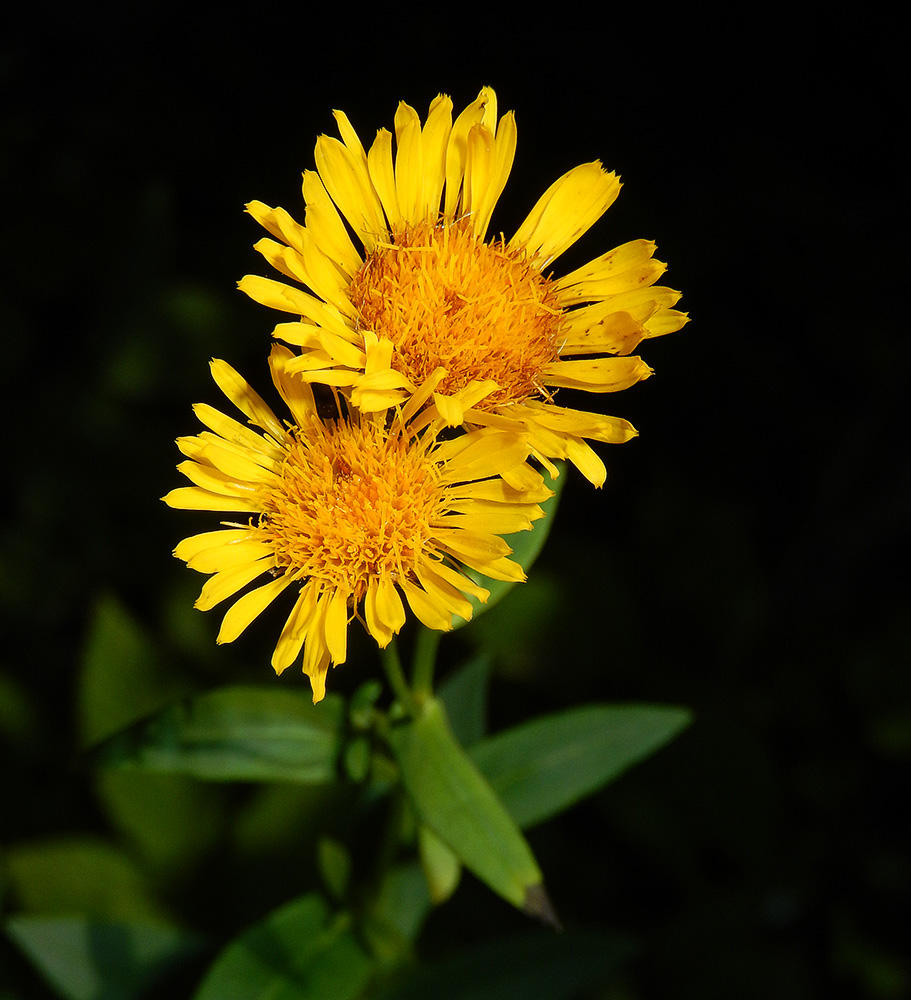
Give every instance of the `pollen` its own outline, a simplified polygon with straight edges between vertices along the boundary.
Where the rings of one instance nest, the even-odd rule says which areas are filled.
[[[452,395],[474,380],[492,379],[499,388],[479,405],[486,409],[544,394],[542,369],[559,358],[560,335],[565,319],[551,281],[530,264],[523,248],[510,249],[502,239],[486,243],[473,234],[468,218],[448,225],[422,223],[390,236],[390,241],[375,245],[352,280],[349,292],[360,317],[360,326],[390,340],[395,347],[393,366],[415,384],[421,384],[440,366],[448,372],[439,391]]]
[[[432,536],[432,523],[445,507],[435,465],[419,442],[372,422],[353,423],[340,419],[297,429],[288,449],[278,484],[265,495],[257,534],[274,548],[277,572],[303,581],[312,577],[352,594],[355,602],[364,597],[370,577],[387,576],[394,580],[414,580],[417,563]]]

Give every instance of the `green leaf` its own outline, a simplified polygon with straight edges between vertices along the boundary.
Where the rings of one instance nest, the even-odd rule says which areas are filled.
[[[554,495],[540,505],[545,512],[545,516],[534,523],[532,529],[503,536],[512,549],[512,554],[509,558],[521,565],[527,575],[542,550],[550,531],[556,512],[561,494],[567,479],[565,462],[555,462],[561,474],[558,479],[552,479],[544,472],[546,484],[552,490]],[[473,608],[472,621],[499,602],[516,584],[508,581],[493,580],[473,570],[465,570],[468,576],[489,591],[488,601],[485,605],[472,596],[467,597]],[[454,614],[453,619],[453,628],[458,628],[468,623]]]
[[[86,836],[58,838],[12,845],[5,852],[5,868],[14,895],[22,910],[49,915],[80,913],[107,920],[165,920],[165,909],[155,900],[150,883],[128,855],[99,838]]]
[[[343,764],[346,775],[353,782],[360,783],[366,779],[370,770],[372,751],[370,739],[364,735],[359,735],[348,740],[344,748]]]
[[[357,943],[345,916],[332,916],[324,899],[316,893],[310,893],[285,905],[235,939],[216,959],[193,1000],[350,1000],[361,995],[374,970],[374,964]]]
[[[344,705],[341,698],[331,695],[315,706],[306,692],[242,686],[219,689],[170,706],[159,714],[115,735],[98,749],[97,760],[103,766],[130,767],[148,771],[185,774],[212,781],[284,781],[317,783],[334,781],[344,725]]]
[[[483,737],[486,727],[486,709],[488,684],[491,668],[491,660],[486,652],[480,652],[468,660],[439,686],[438,697],[443,704],[454,736],[464,746],[470,746]]]
[[[432,901],[436,906],[444,902],[455,892],[460,880],[461,868],[459,860],[451,850],[426,825],[420,825],[418,831],[418,844],[420,860]]]
[[[371,953],[384,967],[401,966],[405,961],[414,960],[413,944],[432,907],[426,876],[417,861],[397,865],[386,871],[379,885],[379,890],[361,916],[360,929],[369,943]]]
[[[379,1000],[526,1000],[531,997],[549,1000],[572,1000],[580,995],[607,996],[607,991],[594,989],[606,982],[612,971],[633,955],[633,948],[628,940],[604,932],[577,930],[556,934],[539,931],[487,942],[461,949],[450,957],[421,966],[402,980],[382,991]]]
[[[689,724],[691,717],[687,710],[675,707],[639,705],[592,705],[573,709],[532,720],[479,742],[470,750],[470,756],[498,795],[517,824],[524,829],[548,819],[616,778],[632,765],[656,751]]]
[[[452,735],[441,703],[434,699],[423,703],[418,719],[393,728],[389,735],[390,745],[401,772],[402,780],[420,820],[473,872],[492,889],[514,905],[545,920],[555,920],[543,888],[541,873],[526,841],[502,804]]]
[[[411,940],[415,939],[431,908],[431,904],[426,879],[418,862],[407,862],[390,869],[385,875],[373,907],[374,911],[391,924],[404,936]]]
[[[17,916],[6,920],[6,931],[54,989],[67,1000],[132,1000],[145,994],[151,985],[176,964],[197,952],[202,944],[201,939],[173,927],[148,923],[100,920],[83,917],[54,917]]]
[[[348,893],[351,877],[352,862],[350,854],[344,844],[333,838],[325,836],[318,841],[317,848],[317,863],[324,884],[331,897],[335,900],[341,900]]]
[[[139,773],[134,770],[102,769],[94,775],[96,796],[109,821],[128,841],[135,854],[161,878],[174,878],[204,856],[223,835],[228,789],[176,774]]]
[[[314,847],[320,835],[325,831],[327,814],[336,807],[341,786],[336,783],[313,784],[296,782],[265,782],[251,786],[233,808],[233,818],[225,830],[229,838],[232,855],[245,865],[249,860],[273,857],[295,856]]]
[[[105,596],[97,602],[83,651],[78,691],[80,724],[83,745],[91,745],[187,693],[186,682],[168,674],[152,640],[135,619],[115,597]]]

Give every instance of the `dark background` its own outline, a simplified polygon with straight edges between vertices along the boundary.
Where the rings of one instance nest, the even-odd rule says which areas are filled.
[[[813,23],[742,14],[699,18],[550,12],[541,25],[475,8],[443,10],[432,27],[397,10],[320,24],[318,12],[263,7],[235,21],[147,9],[102,20],[84,12],[9,24],[0,43],[2,213],[0,217],[4,517],[0,558],[4,716],[2,844],[102,827],[88,784],[74,767],[74,697],[80,649],[97,600],[115,594],[200,688],[230,680],[269,681],[270,625],[230,648],[215,649],[216,618],[187,611],[200,582],[169,556],[189,521],[157,500],[177,482],[175,436],[197,430],[190,403],[218,400],[206,362],[222,356],[264,390],[272,316],[233,288],[243,273],[268,273],[252,246],[262,233],[241,209],[254,197],[302,217],[299,182],[319,132],[334,132],[331,108],[345,109],[366,144],[404,98],[422,114],[440,90],[461,110],[485,83],[496,87],[502,111],[515,108],[520,132],[516,166],[492,225],[509,235],[549,182],[578,162],[598,158],[625,179],[619,202],[557,266],[557,274],[631,238],[654,238],[693,322],[640,351],[657,376],[603,403],[638,426],[641,438],[603,453],[610,479],[599,493],[573,473],[547,549],[523,595],[444,648],[453,660],[480,635],[499,649],[490,713],[496,728],[541,711],[591,700],[657,701],[691,706],[697,722],[682,738],[606,791],[531,836],[564,922],[612,927],[640,940],[640,955],[599,998],[858,997],[887,1000],[911,995],[908,961],[909,828],[900,820],[911,754],[907,421],[907,84],[890,23]],[[522,925],[512,911],[469,885],[429,923],[423,946],[429,954]],[[335,690],[349,691],[374,669],[365,653],[329,678]],[[198,657],[187,655],[190,630],[197,629]],[[201,904],[198,923],[218,922]]]

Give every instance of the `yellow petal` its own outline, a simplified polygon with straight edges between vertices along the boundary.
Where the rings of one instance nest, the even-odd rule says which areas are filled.
[[[208,574],[226,571],[234,567],[267,557],[274,553],[274,547],[269,543],[253,540],[251,536],[249,540],[233,542],[220,546],[209,547],[190,558],[187,563],[189,568],[201,573]]]
[[[381,648],[385,648],[395,634],[399,632],[406,620],[405,610],[397,590],[391,579],[387,575],[370,578],[364,604],[365,614],[368,630]]]
[[[493,579],[511,582],[522,582],[526,581],[526,575],[522,567],[516,562],[505,557],[503,557],[478,567],[479,571]]]
[[[257,460],[259,456],[255,454],[251,456],[246,450],[240,451],[235,447],[226,446],[220,441],[205,441],[199,451],[196,460],[207,464],[220,473],[229,481],[237,485],[238,489],[248,492],[262,486],[274,486],[277,481],[277,473],[267,468]],[[196,485],[206,485],[201,482]]]
[[[325,629],[326,645],[329,650],[331,659],[334,664],[342,663],[346,660],[347,644],[348,614],[347,606],[349,593],[338,587],[329,597],[322,598],[328,602],[325,618]]]
[[[447,374],[447,369],[438,366],[423,382],[411,396],[401,412],[402,420],[405,423],[409,422],[419,411],[433,394],[436,387]]]
[[[610,311],[612,306],[600,304],[569,311],[560,346],[560,357],[578,354],[609,354],[629,355],[648,334],[645,326],[627,311]]]
[[[473,380],[470,382],[456,394],[460,402],[463,409],[468,409],[475,406],[484,399],[496,391],[499,387],[497,383],[491,379],[484,380]]]
[[[600,296],[614,292],[627,290],[639,286],[643,272],[646,276],[656,269],[660,275],[666,268],[666,264],[652,260],[657,245],[652,241],[639,239],[619,246],[556,280],[553,287],[559,292],[560,303],[570,304],[587,299],[588,292],[599,286],[604,289]]]
[[[476,237],[483,238],[486,231],[486,224],[482,230],[475,222],[476,215],[480,220],[481,210],[490,184],[495,157],[495,142],[493,130],[480,123],[476,123],[470,130],[467,138],[466,157],[462,198],[459,206],[462,213],[470,216],[472,220],[472,229]]]
[[[524,247],[530,256],[539,258],[538,265],[542,269],[558,257],[593,225],[616,199],[621,185],[615,174],[606,172],[598,160],[573,168],[552,184],[540,199],[509,243],[510,248]]]
[[[238,283],[238,289],[260,304],[279,311],[298,315],[307,318],[316,324],[328,328],[343,338],[351,332],[344,319],[335,308],[298,288],[276,280],[254,275],[245,275]]]
[[[446,609],[451,623],[453,613],[468,621],[472,616],[472,607],[469,601],[448,581],[433,568],[427,561],[418,563],[415,571],[418,579],[428,596],[438,607]]]
[[[492,155],[486,166],[487,173],[484,189],[475,196],[476,203],[472,210],[472,220],[473,230],[478,237],[482,237],[486,234],[494,208],[507,182],[514,160],[517,138],[514,112],[508,112],[501,119],[497,126],[493,144]]]
[[[287,438],[284,427],[271,410],[249,383],[226,362],[214,359],[210,366],[214,381],[225,394],[248,418],[251,422],[265,430],[281,443]]]
[[[445,483],[480,479],[499,474],[503,470],[524,461],[528,454],[527,442],[524,436],[496,431],[488,432],[480,430],[443,443],[435,450],[435,456],[446,463],[441,472],[441,481]]]
[[[395,633],[377,611],[377,594],[380,578],[372,577],[368,583],[367,591],[364,597],[364,615],[368,631],[380,648],[386,648]]]
[[[393,581],[388,576],[382,575],[379,581],[376,604],[378,613],[393,631],[398,632],[404,625],[406,621],[406,615],[400,595]]]
[[[496,97],[492,88],[484,87],[481,91],[477,99],[459,114],[451,128],[447,146],[444,215],[447,219],[452,219],[464,211],[459,200],[468,152],[468,137],[472,127],[485,120],[485,113],[489,105],[493,106],[493,125],[496,120]]]
[[[308,170],[303,173],[302,193],[306,205],[305,220],[306,225],[320,249],[328,259],[335,262],[346,276],[352,277],[361,265],[362,261],[335,206],[318,175],[315,171]]]
[[[587,307],[594,315],[600,310],[603,315],[618,311],[627,311],[637,320],[644,323],[660,309],[673,307],[681,298],[680,292],[665,286],[657,286],[653,285],[620,292],[607,297],[603,302],[595,303]]]
[[[266,558],[236,566],[226,571],[217,573],[209,578],[204,585],[194,606],[200,610],[209,610],[238,591],[275,565],[275,558]]]
[[[530,426],[544,427],[561,434],[592,439],[614,444],[624,443],[639,434],[626,419],[531,401],[520,407],[516,407],[518,414],[528,421]]]
[[[452,629],[452,618],[451,613],[441,602],[416,585],[407,580],[401,580],[400,584],[404,592],[409,605],[416,618],[427,627],[435,630],[446,631]]]
[[[460,426],[464,420],[464,409],[458,396],[449,396],[439,393],[434,392],[433,395],[434,404],[437,412],[444,422],[446,426],[453,427]]]
[[[427,214],[427,210],[423,202],[423,176],[424,170],[422,133],[418,114],[409,106],[401,101],[395,116],[397,150],[395,164],[395,182],[398,202],[404,221],[413,226],[424,220]]]
[[[457,502],[465,501],[492,502],[512,504],[538,504],[552,496],[552,491],[545,486],[539,474],[531,487],[517,490],[500,478],[489,479],[451,486],[449,496],[458,498]]]
[[[260,513],[261,504],[256,498],[246,499],[239,497],[230,497],[197,487],[185,487],[172,490],[162,499],[169,507],[180,509],[213,511],[222,512],[245,512]]]
[[[522,463],[500,473],[503,479],[510,487],[520,492],[544,489],[544,480],[542,474],[526,463]],[[534,456],[544,465],[552,479],[558,478],[559,470],[544,460],[539,455]]]
[[[263,238],[254,245],[254,250],[261,254],[271,266],[290,279],[312,287],[299,251],[267,238]]]
[[[677,310],[661,307],[645,322],[644,326],[646,331],[645,336],[650,338],[677,331],[689,322],[688,314]]]
[[[448,499],[446,517],[449,513],[476,516],[495,515],[514,516],[521,526],[511,530],[527,530],[533,522],[544,516],[543,510],[536,504],[523,499],[517,502],[501,502],[472,498]],[[453,524],[469,527],[468,521],[458,521]],[[488,480],[484,482],[494,483],[503,480]],[[509,534],[510,530],[505,530],[495,532]]]
[[[291,412],[297,427],[305,427],[318,413],[312,389],[304,380],[293,377],[286,368],[294,356],[291,351],[279,344],[273,344],[270,354],[269,361],[274,384]]]
[[[504,539],[496,535],[442,526],[435,529],[434,534],[441,546],[467,564],[482,570],[482,566],[510,554],[512,550]]]
[[[441,517],[434,524],[442,527],[462,529],[467,531],[505,535],[532,529],[535,518],[529,515],[536,509],[528,504],[526,510],[506,511],[482,511],[474,507],[471,513],[455,513]],[[543,516],[543,512],[539,512],[538,517]]]
[[[260,240],[254,247],[274,268],[293,280],[305,285],[338,311],[348,315],[353,320],[357,318],[357,310],[347,295],[348,277],[324,255],[309,232],[302,227],[298,227],[297,240],[298,246],[286,246],[269,239]]]
[[[368,251],[372,248],[377,238],[386,234],[386,223],[381,204],[368,174],[366,154],[362,157],[353,155],[349,148],[331,137],[320,136],[316,144],[315,159],[318,172],[329,194]]]
[[[371,179],[391,228],[396,229],[402,225],[402,214],[398,201],[392,151],[392,134],[386,129],[379,129],[375,140],[368,154],[368,169]]]
[[[452,99],[439,94],[431,103],[423,132],[423,154],[424,162],[422,203],[427,208],[429,218],[434,218],[439,211],[443,187],[445,180],[446,150],[452,126]]]
[[[439,560],[432,563],[433,570],[461,592],[470,594],[483,603],[487,602],[490,595],[488,590],[477,584],[462,573],[448,566]]]
[[[332,114],[336,121],[342,141],[357,162],[362,166],[366,166],[366,154],[363,146],[356,132],[345,113],[335,109]]]
[[[603,462],[588,444],[579,439],[571,438],[567,440],[567,456],[579,470],[595,487],[600,488],[606,480],[606,469]]]
[[[304,647],[303,671],[310,677],[314,703],[322,699],[325,694],[325,675],[331,659],[325,636],[325,620],[330,598],[324,592],[319,597],[307,631],[307,635]]]
[[[282,576],[242,596],[228,611],[223,620],[216,642],[222,644],[234,641],[247,627],[292,581],[289,576]]]
[[[203,424],[208,427],[220,437],[240,448],[248,455],[250,460],[275,473],[279,471],[286,452],[274,442],[208,404],[200,403],[193,406],[194,412]]]
[[[280,457],[278,461],[270,462],[263,459],[265,448],[258,451],[249,449],[245,446],[208,431],[202,431],[194,437],[177,439],[178,446],[182,453],[194,461],[207,465],[213,464],[206,457],[207,449],[214,448],[229,452],[238,458],[252,463],[260,469],[259,474],[266,482],[271,474],[279,474],[286,455],[285,447],[269,439],[269,443],[273,446]]]
[[[237,482],[223,473],[209,466],[203,465],[190,461],[178,463],[177,469],[197,486],[210,493],[223,495],[223,509],[233,509],[233,498],[240,497],[247,501],[253,502],[253,498],[259,495],[260,484]]]
[[[360,383],[352,391],[351,400],[355,407],[365,414],[381,412],[394,407],[407,398],[407,394],[405,390],[390,388],[362,388]]]
[[[586,360],[561,361],[545,366],[542,370],[543,380],[546,386],[576,388],[594,392],[609,392],[622,390],[652,375],[654,371],[638,357],[623,357]]]
[[[364,346],[366,357],[364,372],[368,376],[390,371],[394,347],[393,343],[386,337],[378,337],[371,331],[366,331],[364,335]]]
[[[245,210],[264,228],[279,240],[299,251],[303,244],[301,234],[303,227],[296,223],[283,208],[273,208],[257,200],[253,200],[245,206]]]
[[[329,651],[323,647],[319,647],[310,660],[305,659],[305,665],[304,672],[309,676],[312,690],[312,700],[315,705],[325,697],[326,689],[326,677],[330,661]]]
[[[252,529],[242,528],[233,528],[205,532],[183,539],[174,549],[174,556],[184,561],[188,561],[206,549],[245,541],[253,537]]]
[[[666,271],[667,265],[657,260],[651,259],[623,272],[585,281],[580,281],[561,293],[558,300],[561,304],[570,305],[586,301],[591,302],[603,300],[609,296],[652,286]]]
[[[347,369],[334,367],[331,360],[322,352],[312,352],[306,351],[288,361],[285,372],[300,382],[349,387],[356,383],[359,377],[358,373]]]
[[[316,584],[308,583],[303,586],[292,610],[285,623],[272,656],[272,665],[277,674],[281,674],[299,655],[316,609],[318,590]]]

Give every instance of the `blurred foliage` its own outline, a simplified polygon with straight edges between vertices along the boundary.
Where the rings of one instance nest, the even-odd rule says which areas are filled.
[[[527,835],[567,931],[545,935],[469,876],[425,921],[413,983],[388,985],[401,998],[461,986],[465,996],[550,995],[603,1000],[842,997],[895,1000],[911,993],[906,930],[911,874],[904,796],[911,757],[911,616],[902,560],[907,548],[911,486],[905,454],[909,340],[884,277],[905,273],[906,161],[881,138],[898,134],[901,60],[858,61],[853,40],[750,35],[752,50],[650,53],[651,76],[612,46],[608,73],[602,35],[549,26],[536,44],[560,56],[546,86],[529,83],[527,48],[489,60],[459,41],[459,66],[441,73],[439,38],[399,37],[382,75],[376,72],[376,25],[364,23],[357,37],[281,60],[245,28],[223,37],[185,12],[179,28],[151,7],[97,22],[80,8],[45,26],[11,24],[0,43],[0,175],[11,198],[0,229],[2,388],[14,425],[2,442],[6,512],[0,531],[0,772],[0,896],[8,934],[0,942],[0,996],[7,1000],[189,996],[228,941],[232,952],[208,976],[251,975],[264,939],[281,946],[286,918],[320,927],[319,950],[296,958],[308,974],[340,960],[355,980],[359,948],[314,886],[336,897],[375,847],[368,828],[346,844],[354,802],[345,785],[203,783],[187,775],[96,771],[85,744],[174,702],[229,685],[265,685],[306,696],[302,677],[270,678],[267,617],[232,647],[215,647],[216,622],[191,608],[199,585],[168,553],[191,528],[156,500],[176,482],[174,438],[192,427],[191,402],[213,399],[206,363],[215,354],[262,381],[271,319],[233,290],[232,281],[262,267],[250,246],[260,235],[240,210],[253,197],[299,209],[298,175],[338,106],[367,134],[405,97],[421,110],[440,88],[467,102],[487,82],[519,113],[518,167],[493,224],[507,233],[549,181],[574,163],[602,156],[626,181],[620,199],[566,267],[630,238],[653,235],[695,322],[644,352],[658,377],[608,402],[642,431],[639,441],[604,452],[611,478],[599,494],[571,474],[551,536],[530,582],[441,646],[444,681],[470,653],[490,651],[490,690],[473,696],[496,734],[530,718],[597,701],[690,705],[696,724],[667,751]],[[371,945],[395,954],[425,918],[418,867],[398,869],[376,902],[401,923],[377,923]],[[352,639],[351,661],[329,681],[346,698],[376,671],[367,642]],[[351,742],[343,766],[363,776],[368,746]],[[476,713],[461,701],[464,731],[477,733]],[[503,981],[471,979],[488,967],[503,971]],[[277,13],[269,35],[294,33]],[[826,49],[838,66],[816,65]]]

